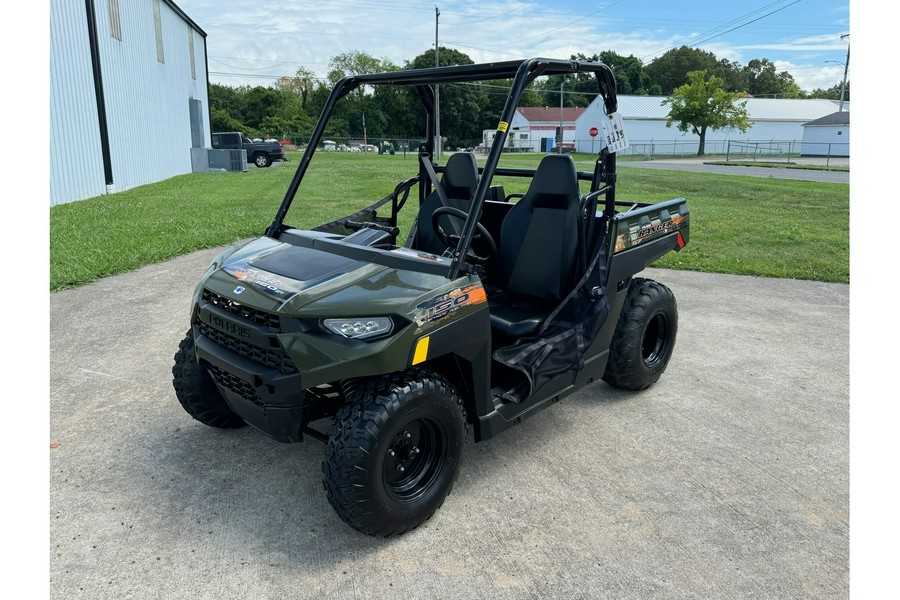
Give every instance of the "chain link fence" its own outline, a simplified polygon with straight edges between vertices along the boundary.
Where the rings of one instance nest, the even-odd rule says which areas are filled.
[[[827,165],[835,162],[843,164],[849,164],[849,143],[812,142],[800,140],[727,140],[707,140],[704,149],[704,156],[718,156],[730,161],[789,162],[798,159],[813,159]],[[619,156],[632,156],[650,160],[668,158],[694,157],[698,155],[699,140],[674,139],[670,140],[651,139],[649,140],[629,140],[629,147],[619,152]],[[575,139],[575,147],[578,152],[597,153],[600,148],[600,141],[592,139]]]
[[[827,165],[836,164],[849,165],[849,143],[812,142],[800,140],[726,140],[706,140],[704,151],[706,156],[716,156],[728,161],[777,162],[791,162],[797,159],[807,159]],[[420,144],[427,142],[424,138],[416,138],[378,135],[368,136],[343,136],[325,135],[320,142],[319,150],[339,152],[388,154],[417,154]],[[651,139],[647,140],[629,140],[629,147],[619,152],[619,156],[630,156],[650,160],[667,158],[696,157],[699,149],[699,140],[675,139],[671,140]],[[566,141],[563,152],[574,151],[595,154],[600,150],[602,142],[599,137]],[[275,138],[285,144],[287,150],[303,150],[311,137],[297,134],[280,136]],[[443,152],[463,150],[487,153],[489,147],[478,146],[474,148],[444,147]]]
[[[338,136],[325,134],[320,141],[318,151],[361,153],[392,154],[417,154],[419,145],[424,142],[424,138],[415,138],[377,135],[371,136]],[[270,138],[282,143],[286,150],[301,150],[305,149],[310,139],[310,135],[286,134]]]

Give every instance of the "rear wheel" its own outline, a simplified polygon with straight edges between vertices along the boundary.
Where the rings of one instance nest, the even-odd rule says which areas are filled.
[[[385,537],[403,533],[418,526],[430,518],[443,503],[458,476],[467,430],[462,401],[451,384],[438,375],[424,370],[412,370],[398,375],[345,386],[346,402],[337,415],[330,431],[323,468],[323,481],[328,500],[342,520],[365,534]]]
[[[610,354],[603,380],[616,387],[633,390],[645,389],[657,381],[666,368],[674,347],[677,330],[677,305],[673,293],[664,285],[649,279],[635,278],[631,283],[610,349]]]
[[[258,153],[254,158],[254,164],[258,167],[262,168],[269,167],[272,163],[271,159],[268,154],[262,153]]]
[[[193,334],[189,331],[179,345],[179,349],[174,357],[173,374],[173,384],[177,398],[185,410],[195,419],[209,426],[219,428],[238,428],[247,424],[231,410],[206,369],[198,363],[195,355]]]

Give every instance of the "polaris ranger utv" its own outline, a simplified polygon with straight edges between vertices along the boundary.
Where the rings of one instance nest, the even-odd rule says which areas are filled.
[[[640,390],[657,381],[670,359],[676,338],[677,312],[674,296],[664,285],[634,276],[659,257],[688,243],[689,213],[684,198],[653,204],[616,200],[616,156],[607,144],[595,159],[592,172],[578,172],[570,154],[546,155],[535,170],[497,166],[517,104],[524,88],[539,76],[572,73],[593,74],[610,120],[616,111],[615,78],[603,63],[540,59],[347,76],[336,84],[276,216],[262,237],[216,257],[194,291],[189,330],[175,357],[173,371],[176,396],[189,415],[212,427],[233,428],[249,424],[280,442],[299,442],[306,435],[324,441],[323,481],[328,500],[342,520],[367,535],[391,536],[415,528],[435,514],[456,481],[469,428],[476,442],[485,441],[599,379],[619,388]],[[425,116],[425,139],[435,139],[435,85],[511,79],[512,84],[483,168],[470,153],[453,153],[444,165],[435,165],[428,145],[420,146],[416,173],[366,210],[311,230],[297,230],[284,222],[339,99],[361,86],[400,86],[420,100]],[[416,187],[417,215],[405,242],[398,242],[398,214]],[[505,194],[493,177],[530,179],[525,194]],[[310,424],[329,418],[327,434]]]

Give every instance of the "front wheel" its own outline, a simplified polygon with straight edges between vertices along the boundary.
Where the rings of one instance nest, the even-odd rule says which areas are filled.
[[[677,330],[677,305],[674,295],[668,287],[650,279],[635,278],[631,283],[614,335],[603,380],[615,387],[632,390],[645,389],[658,380],[666,368],[673,351]]]
[[[208,371],[197,362],[194,349],[194,340],[192,332],[188,331],[174,357],[173,374],[173,384],[177,398],[185,411],[198,421],[212,427],[225,429],[242,427],[247,424],[230,409],[211,377]]]
[[[272,163],[271,159],[268,154],[260,153],[255,156],[254,161],[255,165],[260,168],[264,168],[269,167]]]
[[[338,516],[352,527],[365,534],[385,537],[403,533],[420,525],[430,518],[443,503],[459,474],[467,428],[462,401],[453,386],[437,374],[423,370],[413,370],[396,375],[345,386],[346,403],[337,414],[330,431],[323,468],[323,481],[328,499]]]

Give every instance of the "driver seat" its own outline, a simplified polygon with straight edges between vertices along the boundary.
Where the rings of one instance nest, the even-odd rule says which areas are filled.
[[[495,331],[511,338],[517,338],[534,334],[543,321],[572,289],[583,269],[580,215],[580,194],[574,161],[570,155],[551,154],[544,157],[536,170],[528,191],[509,211],[502,223],[497,267],[499,292],[489,299],[491,327]]]
[[[441,184],[446,194],[449,206],[468,213],[479,179],[478,170],[474,154],[461,152],[450,155],[441,178]],[[432,225],[432,213],[443,205],[438,194],[435,190],[425,200],[420,208],[417,218],[416,241],[413,248],[440,256],[447,248],[440,240]],[[453,231],[449,216],[443,215],[439,218],[443,231]]]

